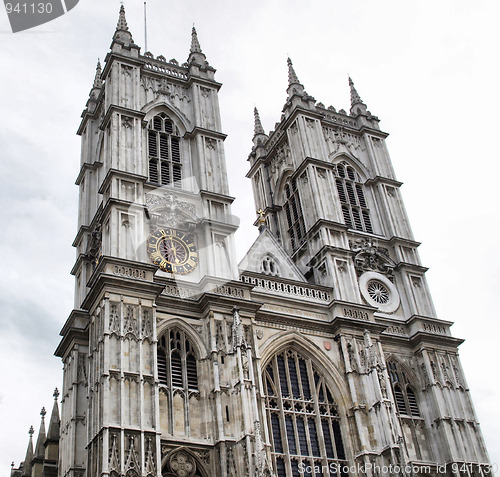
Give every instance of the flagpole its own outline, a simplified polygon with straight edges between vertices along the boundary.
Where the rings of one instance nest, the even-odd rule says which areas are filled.
[[[145,45],[145,52],[149,51],[148,50],[147,47],[147,24],[146,5],[146,1],[144,1],[144,27]]]

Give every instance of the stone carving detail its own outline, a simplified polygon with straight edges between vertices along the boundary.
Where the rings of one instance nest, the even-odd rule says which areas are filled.
[[[233,311],[233,315],[232,338],[232,346],[234,352],[236,349],[244,344],[244,338],[243,327],[238,309],[234,307]]]
[[[133,125],[133,118],[125,116],[122,116],[122,126],[127,129],[131,129]]]
[[[422,362],[421,367],[422,373],[424,381],[424,386],[426,387],[431,384],[430,383],[429,376],[424,362],[423,364]]]
[[[383,371],[381,367],[377,367],[377,374],[379,381],[382,394],[383,397],[386,398],[388,397],[387,392],[387,388],[385,376]]]
[[[118,309],[118,303],[115,303],[111,302],[109,308],[109,329],[111,333],[115,333],[117,335],[121,334],[120,333],[120,321]]]
[[[130,334],[135,337],[137,337],[138,331],[137,307],[132,305],[125,305],[124,322],[124,331],[123,329],[125,335]]]
[[[448,367],[445,362],[444,360],[442,361],[441,362],[441,367],[445,383],[446,382],[450,382],[451,380],[448,373]]]
[[[176,196],[170,195],[161,196],[153,194],[146,194],[146,207],[151,210],[151,229],[153,230],[160,226],[165,226],[176,227],[186,223],[187,216],[191,216],[191,221],[195,215],[195,205],[185,202],[179,200]]]
[[[142,311],[142,334],[143,338],[151,338],[153,333],[152,314],[152,310],[148,308],[143,308]]]
[[[156,476],[155,453],[155,447],[156,447],[152,441],[152,439],[149,435],[146,439],[146,446],[145,465],[146,477],[152,477]]]
[[[389,251],[385,248],[375,246],[374,242],[370,239],[360,239],[362,240],[352,241],[349,242],[351,250],[357,254],[354,257],[354,265],[358,276],[367,271],[376,271],[385,275],[392,280],[393,271],[396,265],[396,264],[389,256]]]
[[[277,150],[273,160],[272,159],[271,171],[274,175],[278,171],[285,167],[290,167],[293,165],[292,160],[290,149],[288,143],[284,142],[283,144],[277,147]]]
[[[235,477],[236,465],[233,448],[232,446],[231,446],[227,448],[227,473],[228,477]]]
[[[354,371],[358,371],[358,368],[354,350],[352,343],[347,343],[347,347],[349,363],[352,370]]]
[[[111,445],[110,445],[108,462],[110,474],[115,475],[113,474],[120,475],[120,460],[119,443],[118,434],[113,432],[110,436]]]
[[[208,138],[205,138],[205,144],[208,149],[214,150],[216,149],[217,141],[214,139],[210,138],[206,137]]]
[[[464,387],[461,377],[460,370],[459,372],[457,361],[454,359],[453,358],[452,366],[455,378],[456,383],[458,387]]]
[[[98,264],[101,253],[102,243],[102,236],[101,225],[102,224],[98,223],[90,235],[87,250],[87,255],[91,260],[94,267]]]
[[[169,462],[169,466],[174,475],[180,477],[191,477],[195,474],[196,470],[196,464],[194,460],[190,455],[182,451],[180,451],[175,453],[170,457]]]
[[[436,366],[433,360],[432,362],[431,360],[430,365],[431,363],[431,368],[433,375],[434,380],[437,380],[437,375]]]
[[[77,374],[77,382],[80,383],[86,384],[87,382],[87,360],[85,355],[81,353],[78,355]]]
[[[365,150],[359,137],[345,131],[344,127],[332,128],[327,127],[323,127],[323,134],[325,139],[330,146],[330,153],[336,153],[341,147],[345,150],[350,150],[350,152],[360,150]]]
[[[128,438],[128,448],[126,452],[125,472],[125,476],[135,476],[139,475],[141,468],[139,458],[139,453],[135,443],[136,436],[130,434],[126,435],[126,441]]]

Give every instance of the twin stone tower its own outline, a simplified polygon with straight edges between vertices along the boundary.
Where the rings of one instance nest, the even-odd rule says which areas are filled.
[[[122,6],[117,27],[102,70],[99,64],[78,134],[82,137],[78,229],[75,240],[75,307],[61,331],[62,339],[55,353],[64,361],[61,417],[56,399],[46,435],[44,416],[34,451],[31,438],[25,462],[11,473],[17,477],[126,477],[369,476],[417,475],[482,476],[489,471],[487,453],[456,350],[461,341],[450,334],[450,323],[437,318],[405,210],[378,118],[369,112],[350,79],[351,111],[326,107],[305,92],[289,59],[287,99],[275,130],[266,134],[255,109],[255,129],[247,176],[253,185],[259,236],[239,265],[235,260],[234,237],[238,221],[232,216],[218,101],[219,87],[193,28],[189,57],[184,64],[145,52],[133,41]]]

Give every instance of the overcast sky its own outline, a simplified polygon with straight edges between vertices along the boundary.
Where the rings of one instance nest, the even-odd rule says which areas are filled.
[[[236,237],[240,259],[257,234],[252,225],[255,215],[249,181],[245,177],[253,132],[253,106],[258,106],[265,130],[274,129],[286,97],[287,78],[286,57],[290,56],[302,85],[320,102],[349,110],[348,73],[369,110],[381,119],[381,129],[391,134],[387,141],[398,179],[404,182],[402,192],[416,239],[421,242],[420,253],[440,319],[454,321],[453,334],[467,340],[460,348],[462,362],[492,462],[500,464],[499,307],[495,299],[500,290],[499,225],[499,93],[499,13],[497,0],[419,0],[415,1],[389,0],[266,0],[240,1],[222,0],[148,0],[148,49],[154,54],[184,62],[188,56],[191,26],[195,23],[203,51],[217,71],[216,79],[224,84],[220,97],[231,193],[237,198],[232,212],[241,218],[241,228]],[[93,80],[97,58],[104,59],[117,23],[119,0],[82,0],[71,12],[50,23],[23,33],[11,34],[6,12],[0,7],[0,199],[0,253],[2,268],[0,275],[0,477],[7,477],[12,459],[18,465],[24,457],[31,423],[38,433],[41,406],[51,409],[53,388],[62,384],[61,361],[53,356],[61,328],[73,306],[73,278],[69,273],[75,257],[71,244],[76,233],[79,137],[75,135]],[[137,44],[144,47],[143,0],[125,1],[128,24]]]

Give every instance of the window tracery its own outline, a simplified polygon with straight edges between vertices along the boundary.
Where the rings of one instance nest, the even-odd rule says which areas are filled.
[[[411,385],[406,373],[402,370],[400,365],[394,361],[388,361],[387,365],[397,411],[401,415],[415,417],[421,417],[414,389]]]
[[[343,162],[338,164],[334,165],[334,172],[336,177],[335,182],[341,204],[341,208],[345,224],[350,228],[364,231],[369,233],[373,233],[373,229],[369,211],[364,193],[363,186],[361,179],[354,169],[346,163]]]
[[[296,351],[290,348],[273,357],[265,369],[264,375],[266,396],[266,410],[273,448],[272,453],[273,463],[278,477],[294,477],[328,475],[325,469],[344,466],[346,457],[341,432],[339,412],[332,393],[325,380],[309,358],[305,358]],[[299,469],[311,469],[311,472],[299,473]],[[324,474],[315,472],[314,468],[325,470]]]
[[[157,184],[174,186],[181,189],[182,169],[180,150],[180,139],[178,131],[171,120],[164,112],[153,117],[148,125],[148,150],[149,172],[149,181]]]
[[[191,429],[191,423],[200,412],[197,357],[194,349],[185,332],[179,329],[171,329],[160,337],[157,346],[157,367],[160,395],[160,407],[164,406],[167,414],[161,418],[170,424],[164,429],[171,434],[190,435],[200,435],[200,428]]]
[[[264,274],[274,276],[279,276],[280,272],[278,264],[272,256],[268,255],[263,258],[263,259],[261,263],[261,272]]]
[[[283,207],[285,214],[288,230],[288,234],[290,239],[292,250],[296,250],[302,243],[305,237],[305,228],[302,207],[299,192],[296,184],[296,180],[292,179],[286,183],[284,188],[285,196],[285,202]]]

